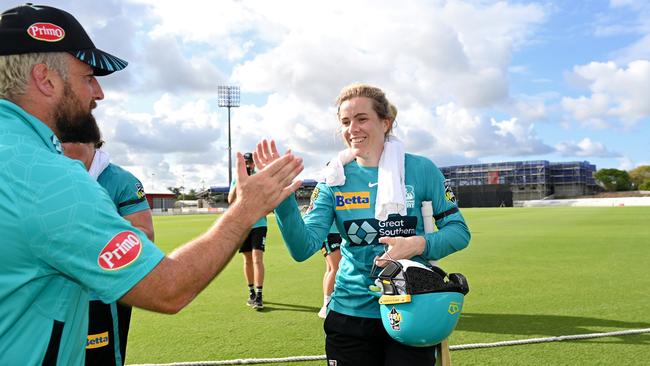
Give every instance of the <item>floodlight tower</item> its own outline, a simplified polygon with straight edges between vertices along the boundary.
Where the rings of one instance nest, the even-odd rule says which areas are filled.
[[[230,108],[236,107],[240,106],[240,86],[219,85],[218,88],[218,107],[226,107],[228,110],[228,162],[229,166],[228,173],[228,184],[232,183],[232,165],[231,142],[231,117]]]

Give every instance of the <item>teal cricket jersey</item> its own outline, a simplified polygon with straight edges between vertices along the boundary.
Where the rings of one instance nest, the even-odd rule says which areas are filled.
[[[260,227],[267,227],[267,218],[268,217],[264,216],[263,217],[253,224],[252,229]],[[236,179],[233,179],[231,184],[230,189],[234,189],[234,188],[236,185]]]
[[[335,287],[329,309],[351,316],[374,318],[380,318],[378,299],[369,293],[368,286],[374,283],[371,274],[374,258],[384,253],[384,246],[377,241],[381,237],[410,236],[417,235],[426,237],[426,246],[423,254],[412,259],[421,263],[442,258],[466,247],[470,239],[470,233],[440,170],[427,158],[406,153],[405,160],[405,177],[407,216],[393,214],[384,222],[374,219],[377,188],[378,167],[360,167],[355,160],[344,166],[346,180],[343,186],[332,187],[320,182],[315,189],[307,212],[302,219],[294,196],[289,197],[276,208],[276,219],[286,244],[294,260],[303,261],[320,249],[330,229],[330,225],[334,222],[342,236],[343,241],[340,248],[342,256],[336,278]],[[421,213],[421,201],[432,201],[437,232],[425,234]]]
[[[124,328],[128,330],[130,321],[130,316],[123,318],[119,315],[124,313],[119,311],[117,302],[113,302],[105,306],[96,306],[91,308],[90,315],[90,325],[88,336],[87,347],[91,347],[86,357],[92,357],[92,361],[100,360],[109,364],[108,355],[102,352],[96,353],[99,347],[111,347],[113,354],[115,365],[121,365],[125,362],[122,351],[126,349],[126,339],[122,339],[120,329]],[[109,163],[97,178],[97,182],[106,190],[114,204],[115,208],[122,217],[150,209],[142,183],[131,173],[117,165]],[[111,333],[114,337],[111,345],[110,338],[104,334],[109,330],[102,325],[106,319],[110,319],[112,323]],[[100,300],[96,293],[91,292],[89,300]]]
[[[116,208],[121,216],[127,216],[142,211],[150,209],[144,190],[142,183],[132,174],[119,166],[110,163],[98,177],[97,181],[102,187],[106,189]]]
[[[83,365],[84,361],[88,320],[89,291],[94,291],[103,302],[110,303],[119,299],[153,269],[165,255],[151,243],[142,232],[134,228],[116,212],[113,202],[102,188],[91,177],[80,162],[62,156],[60,143],[49,127],[8,100],[0,100],[0,244],[3,254],[0,258],[0,365],[29,365],[49,363],[64,365]]]
[[[333,221],[328,234],[339,234],[338,227],[337,229],[336,222]]]

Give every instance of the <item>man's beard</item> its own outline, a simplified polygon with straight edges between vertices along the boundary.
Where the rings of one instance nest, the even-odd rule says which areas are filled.
[[[88,111],[85,111],[81,102],[67,82],[64,87],[64,94],[62,99],[55,112],[55,125],[58,132],[58,137],[61,142],[98,143],[101,139],[101,133],[94,117],[90,111],[95,104],[94,100],[91,106],[88,107]]]

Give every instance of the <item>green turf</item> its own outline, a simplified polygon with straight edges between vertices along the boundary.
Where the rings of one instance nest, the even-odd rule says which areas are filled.
[[[449,272],[461,272],[467,276],[471,290],[466,299],[460,322],[450,341],[452,345],[623,330],[633,328],[650,328],[649,296],[650,280],[650,207],[612,207],[608,208],[508,208],[463,210],[473,236],[470,247],[443,260],[440,265]],[[259,313],[245,306],[247,290],[243,276],[241,256],[237,255],[217,279],[191,304],[178,314],[170,316],[134,310],[126,363],[156,363],[298,356],[324,354],[322,321],[316,314],[322,302],[321,281],[325,262],[319,254],[302,263],[295,263],[287,254],[273,218],[269,216],[269,232],[266,255],[265,309]],[[638,365],[646,363],[650,350],[650,334],[472,350],[452,351],[454,365]],[[202,232],[215,218],[211,216],[155,217],[157,244],[167,252]],[[289,365],[324,365],[325,361],[298,362]]]

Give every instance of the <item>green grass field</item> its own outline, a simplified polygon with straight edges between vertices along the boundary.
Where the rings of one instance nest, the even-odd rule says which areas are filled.
[[[473,236],[470,247],[443,260],[440,265],[448,272],[462,272],[468,279],[470,288],[457,329],[450,338],[450,345],[614,331],[636,328],[650,328],[650,207],[612,207],[608,208],[521,208],[467,209],[463,211]],[[319,253],[303,263],[296,263],[288,255],[273,218],[269,215],[269,232],[266,255],[265,310],[257,312],[245,306],[247,287],[243,276],[241,255],[237,255],[219,277],[179,314],[169,316],[134,309],[127,353],[127,364],[282,357],[325,354],[322,321],[316,314],[322,302],[321,282],[325,264]],[[454,365],[641,365],[650,363],[650,334],[646,334],[483,349],[451,351]],[[157,245],[168,252],[205,230],[216,217],[206,216],[155,217]],[[296,362],[289,365],[324,365],[325,361]]]

